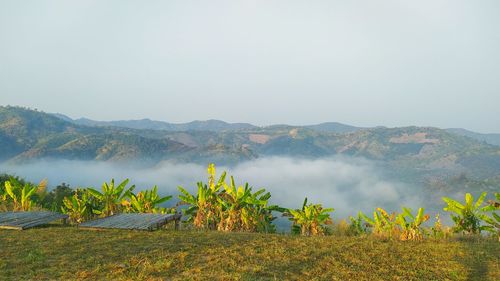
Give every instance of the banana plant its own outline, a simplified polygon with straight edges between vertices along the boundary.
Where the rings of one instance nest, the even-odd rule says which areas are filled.
[[[450,227],[443,227],[442,223],[441,222],[440,215],[438,212],[435,217],[434,225],[430,228],[430,233],[434,239],[442,239],[451,237],[452,232]]]
[[[332,224],[333,222],[330,216],[330,212],[334,212],[334,208],[323,208],[321,204],[307,204],[307,198],[305,198],[302,208],[294,210],[290,209],[283,215],[291,217],[289,218],[293,223],[292,228],[292,232],[296,234],[300,234],[306,236],[319,236],[324,235],[326,229],[325,225]]]
[[[492,217],[489,217],[484,221],[489,225],[485,226],[485,230],[496,234],[498,238],[498,239],[500,243],[500,215],[498,215],[496,211],[500,211],[500,193],[495,193],[494,195],[496,200],[490,200],[488,203],[489,206],[486,209],[486,211],[492,211]]]
[[[244,228],[250,229],[253,225],[253,219],[251,213],[246,208],[254,202],[251,202],[252,190],[248,185],[236,187],[234,179],[231,175],[230,180],[230,185],[223,182],[224,191],[217,196],[217,200],[220,206],[219,210],[220,220],[217,229],[223,231],[230,231],[241,230]]]
[[[421,225],[429,219],[429,215],[424,214],[424,208],[419,208],[415,217],[412,213],[412,211],[410,208],[402,207],[403,212],[396,217],[396,222],[401,228],[400,240],[404,241],[409,240],[422,240],[424,236],[424,232]]]
[[[465,193],[465,202],[463,203],[457,201],[447,197],[443,197],[442,200],[448,204],[444,209],[444,211],[451,213],[451,217],[455,224],[454,229],[453,227],[454,232],[461,232],[467,234],[478,234],[485,230],[490,230],[489,226],[482,225],[482,221],[492,221],[485,213],[493,209],[490,205],[486,206],[482,206],[485,197],[488,194],[484,191],[475,202],[473,196],[469,193]]]
[[[34,198],[36,194],[44,192],[47,184],[47,180],[42,180],[38,185],[34,185],[30,183],[21,184],[21,183],[13,178],[12,177],[9,181],[5,181],[4,185],[5,189],[2,199],[8,207],[14,211],[27,211],[31,210],[35,203]]]
[[[276,205],[269,205],[269,200],[271,196],[270,192],[266,192],[265,189],[261,189],[256,192],[252,194],[249,200],[251,204],[244,209],[243,212],[244,223],[247,224],[246,214],[244,213],[249,213],[248,217],[250,217],[252,222],[251,227],[247,227],[247,230],[268,233],[273,233],[277,230],[273,222],[277,217],[273,215],[273,212],[278,213],[283,213],[287,211],[287,209]]]
[[[367,233],[367,231],[363,218],[363,213],[359,212],[357,216],[357,217],[349,216],[350,224],[348,228],[348,234],[356,236],[363,235]]]
[[[135,185],[130,186],[132,187],[126,188],[129,181],[129,179],[125,180],[115,187],[114,179],[113,178],[109,184],[104,182],[100,191],[92,188],[88,188],[89,193],[100,203],[102,208],[93,210],[94,213],[102,217],[106,217],[120,212],[121,210],[122,204],[121,204],[124,199],[129,196],[130,192],[134,190]]]
[[[173,196],[168,196],[162,197],[158,195],[158,188],[156,185],[150,190],[141,191],[136,194],[130,192],[128,196],[129,200],[123,200],[121,205],[125,208],[126,212],[143,213],[166,213],[168,209],[159,207],[159,205],[171,199]]]
[[[260,189],[254,193],[248,183],[243,186],[236,186],[233,176],[231,177],[230,184],[223,183],[224,189],[217,198],[218,201],[221,206],[220,211],[220,221],[218,226],[218,230],[227,231],[274,232],[275,229],[271,222],[276,218],[272,214],[273,211],[284,211],[284,209],[274,205],[268,207],[268,201],[272,195],[264,189]]]
[[[188,221],[191,221],[196,228],[215,230],[221,219],[217,216],[221,212],[219,203],[217,199],[219,191],[223,186],[227,172],[223,172],[217,181],[215,180],[216,170],[214,164],[209,164],[207,171],[208,173],[208,185],[201,182],[197,182],[198,189],[196,194],[191,194],[181,186],[177,187],[182,194],[177,197],[181,200],[180,205],[190,205],[184,212],[184,214],[188,215]]]
[[[71,223],[79,224],[83,222],[92,218],[94,214],[94,208],[90,194],[87,189],[77,189],[72,197],[65,197],[63,200],[63,207],[62,205],[61,210],[64,214],[68,214]]]
[[[364,219],[368,225],[372,228],[372,233],[377,236],[385,238],[391,238],[399,231],[397,231],[395,219],[396,215],[395,213],[390,214],[382,208],[377,208],[373,213],[373,219],[369,217],[362,213],[361,214]]]
[[[243,231],[274,232],[275,228],[272,222],[275,218],[272,213],[285,210],[278,206],[268,204],[271,194],[263,189],[254,192],[247,182],[244,186],[237,186],[232,176],[229,184],[225,183],[226,175],[224,171],[218,180],[215,179],[216,172],[214,164],[210,164],[207,169],[208,173],[208,185],[198,182],[198,190],[196,194],[191,194],[182,187],[178,187],[181,194],[178,198],[182,201],[178,204],[184,204],[189,205],[184,212],[196,228],[224,231]]]
[[[489,200],[488,203],[489,205],[495,207],[493,208],[497,210],[500,209],[500,193],[497,192],[493,195],[495,196],[495,200]]]

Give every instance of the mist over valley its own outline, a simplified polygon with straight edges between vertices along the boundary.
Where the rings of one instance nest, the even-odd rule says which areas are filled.
[[[341,1],[239,0],[189,1],[27,1],[1,0],[0,5],[0,280],[457,280],[500,281],[500,16],[500,1],[425,0],[421,1]]]
[[[63,182],[75,187],[99,186],[112,178],[118,181],[128,178],[141,190],[157,185],[162,194],[175,196],[179,185],[193,191],[198,181],[206,181],[206,168],[209,163],[216,163],[219,173],[225,170],[240,184],[247,182],[256,189],[263,187],[272,193],[271,203],[298,208],[305,197],[335,208],[335,216],[345,218],[360,211],[367,212],[381,206],[396,211],[403,205],[411,207],[424,206],[433,212],[441,211],[441,195],[460,197],[466,192],[477,193],[497,190],[500,179],[500,147],[478,139],[441,129],[428,127],[377,128],[359,128],[338,123],[327,123],[309,126],[280,125],[261,127],[245,124],[231,124],[220,121],[195,122],[168,126],[162,123],[153,128],[150,121],[140,122],[125,121],[105,123],[73,120],[60,114],[55,115],[18,107],[0,107],[0,160],[0,172],[11,173],[35,182],[47,178],[51,188]]]
[[[373,162],[365,159],[339,157],[310,160],[301,158],[281,157],[267,157],[243,162],[234,166],[217,166],[219,175],[224,170],[235,177],[237,185],[244,185],[246,181],[255,189],[264,188],[272,194],[271,203],[298,208],[306,197],[311,200],[335,208],[335,216],[344,217],[356,214],[358,210],[368,211],[380,206],[396,209],[403,205],[416,207],[424,201],[413,186],[391,179],[382,177],[380,169]],[[190,191],[195,191],[197,181],[207,182],[206,166],[195,164],[183,164],[168,162],[163,162],[151,167],[91,161],[59,160],[43,160],[25,164],[0,165],[1,171],[24,177],[28,180],[36,182],[47,178],[51,187],[64,182],[74,187],[99,187],[104,181],[108,181],[112,178],[119,181],[129,178],[131,183],[136,185],[137,191],[157,185],[162,195],[178,195],[177,186],[182,186]],[[178,199],[174,198],[171,203],[175,203]]]

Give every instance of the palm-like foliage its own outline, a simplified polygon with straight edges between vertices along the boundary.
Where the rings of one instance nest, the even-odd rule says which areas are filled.
[[[367,223],[372,229],[372,233],[377,236],[385,238],[391,238],[399,232],[396,226],[395,218],[396,214],[394,213],[390,214],[382,208],[377,208],[373,213],[373,219],[361,213],[361,214]]]
[[[248,211],[245,210],[245,206],[249,203],[252,204],[251,199],[252,194],[251,189],[248,185],[236,187],[233,176],[231,176],[230,186],[223,182],[224,192],[222,192],[217,196],[217,200],[221,208],[219,209],[220,215],[220,220],[217,229],[224,231],[233,231],[237,229],[246,228],[253,224],[251,223],[252,218]]]
[[[424,214],[424,208],[419,208],[416,216],[413,215],[411,209],[403,207],[403,212],[396,217],[396,222],[401,228],[400,240],[404,241],[409,240],[422,240],[424,236],[424,232],[421,225],[429,219],[429,215]]]
[[[214,164],[208,165],[208,185],[201,182],[198,183],[198,190],[196,194],[191,194],[183,188],[179,186],[181,204],[186,204],[190,206],[185,210],[185,214],[189,216],[188,221],[192,221],[195,228],[225,231],[248,231],[271,232],[275,230],[274,226],[272,222],[275,218],[272,214],[273,211],[283,211],[284,209],[277,206],[269,206],[268,202],[271,196],[265,189],[260,189],[254,193],[248,183],[243,186],[237,186],[232,176],[229,184],[225,183],[226,173],[224,171],[217,181],[215,177],[216,172]]]
[[[97,199],[102,205],[98,210],[93,210],[94,213],[103,216],[101,217],[106,217],[120,212],[122,207],[122,202],[124,198],[128,197],[130,193],[135,187],[135,185],[130,186],[132,187],[126,188],[126,187],[130,179],[126,179],[117,186],[116,187],[113,178],[109,184],[105,182],[102,186],[101,191],[92,188],[88,188],[89,193]]]
[[[490,205],[486,208],[486,211],[492,211],[492,218],[489,217],[484,221],[489,225],[485,226],[485,230],[495,233],[496,232],[499,242],[500,240],[500,215],[497,214],[496,211],[500,211],[500,193],[495,193],[494,196],[495,196],[495,200],[491,200],[487,203]]]
[[[178,188],[182,194],[178,196],[181,201],[180,204],[186,204],[190,206],[185,210],[185,214],[189,216],[188,221],[192,221],[194,226],[197,228],[215,230],[219,221],[217,216],[220,212],[220,207],[217,199],[219,190],[222,188],[227,172],[223,172],[219,179],[215,181],[216,170],[214,164],[210,164],[207,169],[208,173],[208,185],[201,182],[197,183],[198,188],[197,193],[193,195],[180,186]]]
[[[290,209],[288,211],[285,215],[290,216],[290,220],[293,222],[292,229],[293,233],[299,234],[307,236],[325,235],[325,225],[333,223],[329,213],[335,210],[332,208],[323,208],[321,204],[307,204],[307,198],[305,198],[302,208],[294,210]]]
[[[451,236],[452,232],[450,227],[447,227],[442,225],[439,213],[437,215],[436,213],[434,225],[430,228],[430,236],[431,234],[434,239],[439,239],[448,238]]]
[[[94,214],[95,205],[90,194],[87,189],[77,189],[72,197],[65,197],[63,200],[63,205],[61,208],[62,212],[69,215],[69,218],[72,223],[80,224],[81,223],[92,218]]]
[[[220,220],[218,226],[218,230],[227,231],[247,231],[274,232],[274,227],[271,222],[276,218],[272,215],[272,211],[283,211],[283,209],[277,206],[268,206],[268,201],[272,195],[264,189],[261,189],[252,194],[252,189],[246,182],[245,186],[236,186],[234,179],[231,175],[230,185],[223,183],[224,191],[220,193],[217,199],[221,208],[219,209],[220,213]]]
[[[356,218],[351,216],[349,217],[350,223],[347,232],[349,235],[353,235],[356,236],[366,234],[367,232],[366,226],[365,226],[363,218],[363,213],[359,212]]]
[[[43,180],[37,185],[32,184],[27,182],[28,183],[23,184],[12,177],[9,181],[5,181],[4,186],[4,194],[1,196],[3,203],[5,209],[9,209],[15,211],[30,211],[35,204],[34,197],[45,192],[47,181]]]
[[[150,190],[141,191],[136,194],[130,192],[128,196],[129,201],[125,200],[122,201],[122,205],[125,209],[126,212],[143,213],[167,213],[168,209],[159,207],[159,205],[171,199],[173,196],[169,196],[161,197],[158,193],[158,189],[156,185]]]
[[[478,234],[482,231],[491,229],[487,226],[482,225],[482,221],[487,221],[492,220],[485,213],[492,210],[491,206],[482,206],[485,196],[488,194],[484,191],[475,202],[473,196],[469,193],[465,193],[465,202],[463,203],[457,201],[450,198],[444,197],[441,199],[447,203],[447,205],[443,210],[451,213],[451,217],[455,224],[454,231],[457,232],[462,232],[468,234]]]
[[[271,196],[270,192],[266,192],[265,189],[261,189],[251,195],[245,207],[242,211],[242,215],[244,224],[247,227],[242,230],[270,233],[277,231],[273,222],[276,218],[273,214],[273,212],[277,212],[282,213],[286,212],[286,208],[281,207],[277,205],[268,205],[270,200]]]
[[[489,200],[488,203],[489,205],[494,207],[496,210],[500,209],[500,193],[497,192],[493,195],[495,196],[495,200]]]

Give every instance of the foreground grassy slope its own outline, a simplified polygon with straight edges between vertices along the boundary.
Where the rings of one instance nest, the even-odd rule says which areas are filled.
[[[226,233],[164,230],[155,232],[109,230],[103,231],[80,230],[72,227],[49,227],[22,231],[0,231],[0,280],[40,280],[53,279],[72,280],[76,279],[99,280],[229,280],[402,280],[500,280],[500,243],[490,240],[462,240],[411,242],[383,241],[372,238],[332,237],[298,237],[294,236],[247,233]]]

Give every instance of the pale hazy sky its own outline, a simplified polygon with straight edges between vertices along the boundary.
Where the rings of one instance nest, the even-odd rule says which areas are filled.
[[[259,125],[278,123],[303,124],[335,121],[361,126],[384,125],[388,126],[427,125],[442,127],[462,127],[482,132],[500,132],[500,0],[448,0],[336,1],[332,0],[194,1],[184,0],[172,1],[43,1],[0,0],[0,104],[29,106],[49,112],[61,112],[73,117],[86,117],[103,120],[148,118],[173,122],[215,118],[233,122],[249,122]]]

